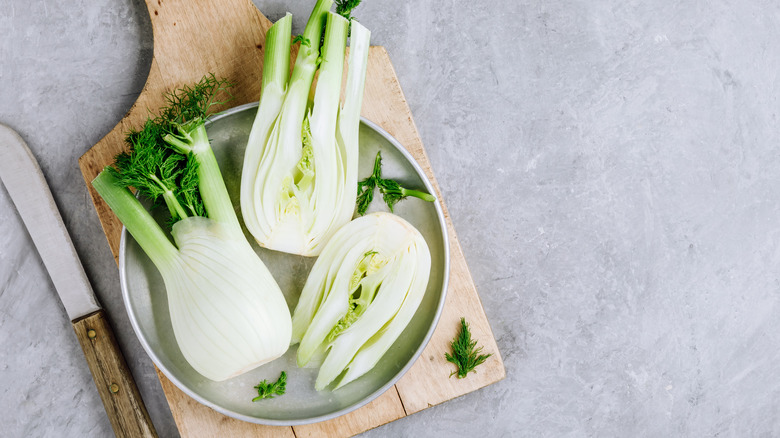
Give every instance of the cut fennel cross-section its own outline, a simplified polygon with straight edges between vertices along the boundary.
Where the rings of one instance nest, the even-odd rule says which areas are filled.
[[[369,214],[351,221],[334,234],[321,253],[308,277],[293,316],[292,343],[298,343],[297,360],[299,366],[304,367],[314,363],[320,367],[314,388],[321,390],[335,382],[336,389],[358,378],[373,368],[401,334],[415,313],[425,293],[431,269],[431,258],[428,246],[419,231],[399,216],[384,212]]]
[[[333,4],[332,0],[318,0],[302,35],[299,50],[291,75],[289,69],[291,38],[291,15],[287,15],[275,23],[267,32],[260,103],[246,146],[241,178],[240,199],[242,215],[247,228],[261,246],[274,250],[307,256],[317,256],[330,237],[352,218],[355,208],[358,156],[358,135],[369,48],[370,32],[359,23],[328,11]],[[349,33],[350,50],[343,106],[340,101],[347,37]]]

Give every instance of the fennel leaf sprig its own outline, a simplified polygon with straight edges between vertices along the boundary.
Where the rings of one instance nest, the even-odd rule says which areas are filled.
[[[233,98],[229,90],[232,85],[229,81],[223,78],[218,78],[211,72],[202,78],[199,82],[193,85],[184,85],[173,93],[168,93],[165,97],[167,105],[161,111],[159,119],[170,123],[170,128],[203,119],[212,111],[212,107],[222,105],[226,103]]]
[[[353,9],[357,7],[361,2],[361,0],[335,0],[336,8],[336,13],[342,16],[348,20],[352,19],[351,13]]]
[[[292,39],[291,44],[301,43],[301,46],[309,47],[310,49],[311,45],[311,44],[310,40],[306,38],[302,35],[297,35]]]
[[[254,402],[264,399],[270,399],[277,395],[281,395],[285,394],[286,388],[286,383],[287,375],[285,371],[282,371],[277,381],[273,382],[269,382],[265,379],[254,387],[258,392],[258,396],[251,400]]]
[[[446,360],[456,365],[457,370],[452,372],[449,377],[456,375],[460,379],[465,378],[469,372],[475,372],[475,368],[486,361],[492,354],[481,354],[482,347],[477,347],[477,341],[472,340],[470,329],[464,318],[462,316],[460,330],[458,334],[451,343],[452,354],[445,353]]]
[[[133,187],[156,205],[161,204],[161,198],[168,207],[174,222],[189,216],[206,216],[203,204],[197,189],[197,163],[191,156],[181,154],[166,146],[162,139],[167,132],[159,121],[149,119],[140,130],[131,130],[125,139],[131,150],[115,157],[115,167],[108,168],[120,185]]]
[[[171,215],[171,223],[193,216],[206,216],[206,210],[199,189],[200,179],[198,175],[199,165],[192,151],[194,129],[202,124],[214,106],[224,104],[232,97],[228,90],[231,84],[226,79],[218,79],[211,73],[192,86],[188,85],[165,95],[166,105],[157,117],[147,119],[142,128],[131,130],[125,138],[130,150],[115,156],[115,167],[109,167],[108,171],[117,179],[117,185],[123,187],[134,187],[154,204],[159,205],[163,200]]]
[[[381,151],[378,151],[375,160],[372,174],[364,180],[358,182],[358,190],[356,202],[358,215],[363,216],[374,197],[374,189],[378,188],[384,200],[391,212],[393,212],[395,204],[409,196],[415,197],[425,201],[432,202],[436,200],[435,196],[421,191],[404,188],[394,180],[390,179],[383,179],[381,175]]]

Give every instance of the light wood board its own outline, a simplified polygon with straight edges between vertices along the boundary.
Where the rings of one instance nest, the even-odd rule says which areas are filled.
[[[421,140],[387,52],[383,47],[374,46],[370,51],[362,115],[380,126],[400,141],[416,160],[433,184],[444,211],[450,242],[451,270],[446,302],[438,325],[427,347],[411,369],[397,384],[375,400],[354,412],[329,421],[295,427],[272,427],[247,423],[227,417],[199,404],[181,391],[157,370],[179,432],[186,437],[207,437],[220,436],[243,437],[288,436],[292,437],[351,436],[470,392],[503,379],[506,371]],[[147,0],[154,36],[154,56],[146,85],[132,108],[116,127],[79,159],[80,167],[113,254],[117,258],[122,225],[94,190],[89,182],[125,148],[124,135],[130,128],[139,126],[151,111],[164,105],[163,93],[197,81],[209,72],[234,82],[232,106],[257,101],[260,96],[260,83],[265,32],[271,24],[249,0],[222,0],[206,2],[181,0]],[[450,340],[457,334],[462,316],[469,322],[473,335],[492,356],[466,379],[449,378],[455,367],[444,359]]]

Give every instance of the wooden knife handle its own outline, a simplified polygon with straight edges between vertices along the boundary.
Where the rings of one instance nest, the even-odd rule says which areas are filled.
[[[95,383],[116,436],[120,438],[129,437],[158,437],[139,392],[117,343],[116,339],[103,310],[99,310],[73,322],[73,326],[84,353]]]

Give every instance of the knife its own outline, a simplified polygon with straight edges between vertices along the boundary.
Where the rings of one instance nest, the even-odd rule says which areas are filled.
[[[104,312],[97,301],[37,161],[21,137],[9,127],[0,123],[0,177],[26,226],[65,308],[80,343],[107,414],[117,437],[158,437]]]

